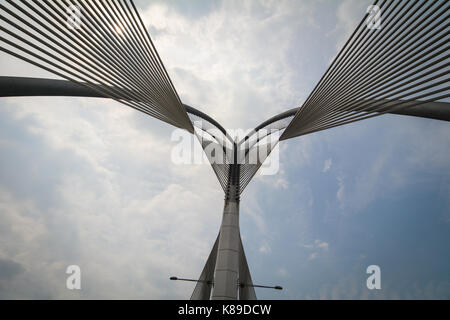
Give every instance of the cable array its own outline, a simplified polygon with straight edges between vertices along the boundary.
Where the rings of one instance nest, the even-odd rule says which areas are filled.
[[[78,83],[124,104],[177,127],[186,129],[193,134],[193,128],[174,86],[159,56],[147,30],[132,0],[110,1],[89,1],[66,0],[48,1],[7,0],[0,4],[0,50],[68,80]],[[77,21],[71,16],[79,13]]]
[[[279,139],[283,132],[292,120],[298,109],[294,108],[273,117],[265,121],[258,126],[239,142],[237,148],[239,163],[239,196],[243,191],[275,147],[279,141]]]
[[[318,131],[377,116],[388,112],[393,113],[415,106],[450,98],[449,60],[450,2],[437,0],[401,1],[389,0],[377,1],[373,4],[380,9],[381,16],[368,12],[340,51],[283,134],[281,140]]]
[[[301,107],[289,110],[263,122],[237,144],[219,123],[204,113],[182,103],[132,0],[109,1],[79,0],[6,0],[0,4],[0,50],[5,52],[90,90],[77,90],[83,95],[96,96],[91,90],[104,97],[108,97],[175,126],[186,129],[197,136],[225,193],[229,191],[230,184],[237,187],[238,198],[279,141],[377,116],[386,113],[407,114],[447,120],[450,94],[449,68],[450,60],[450,2],[435,0],[398,1],[394,0],[376,0],[373,7],[379,9],[366,14]],[[62,84],[45,89],[46,93],[74,92],[73,88]],[[10,94],[21,93],[26,86],[22,80],[22,88],[8,88]],[[69,19],[74,10],[80,14],[78,23]]]

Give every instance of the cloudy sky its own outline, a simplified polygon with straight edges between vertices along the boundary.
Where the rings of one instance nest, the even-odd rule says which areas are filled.
[[[171,275],[189,278],[198,278],[218,232],[223,206],[223,193],[209,165],[176,165],[171,162],[171,153],[176,143],[170,140],[172,127],[113,101],[92,98],[32,97],[0,99],[0,298],[53,299],[185,299],[190,297],[194,284],[169,281]],[[305,299],[450,298],[450,126],[446,122],[403,116],[388,115],[285,141],[280,144],[280,172],[272,176],[258,176],[249,184],[241,199],[241,231],[249,265],[255,284],[284,286],[284,291],[257,289],[257,297],[264,299]],[[210,1],[192,0],[188,1],[137,1],[138,7],[183,102],[206,112],[228,129],[249,129],[279,112],[301,105],[341,46],[364,14],[370,2],[365,0],[319,1]],[[1,75],[55,77],[14,58],[0,54]],[[80,266],[82,275],[81,290],[66,290],[66,267],[74,264]],[[381,290],[368,290],[366,268],[374,264],[381,267]]]

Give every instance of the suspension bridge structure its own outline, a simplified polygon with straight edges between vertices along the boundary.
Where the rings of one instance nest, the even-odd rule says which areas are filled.
[[[49,1],[6,0],[0,3],[0,50],[8,54],[54,74],[62,80],[0,76],[0,96],[69,96],[109,98],[197,136],[204,150],[221,150],[219,157],[206,152],[224,194],[222,221],[218,235],[203,269],[197,279],[191,299],[256,299],[255,287],[267,287],[253,284],[239,230],[239,203],[244,190],[277,143],[289,139],[389,113],[450,121],[449,37],[450,25],[450,2],[435,0],[402,1],[390,0],[375,1],[373,5],[380,9],[381,16],[368,11],[302,105],[274,116],[257,126],[240,141],[233,139],[219,123],[205,113],[182,102],[176,90],[136,7],[132,0],[106,1],[57,0]],[[68,25],[67,14],[75,9],[80,15],[78,20]],[[249,159],[262,147],[267,151],[253,162]],[[368,26],[380,18],[379,29]]]

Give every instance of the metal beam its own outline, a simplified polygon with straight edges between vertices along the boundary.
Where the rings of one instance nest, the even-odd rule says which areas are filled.
[[[74,82],[63,80],[36,78],[22,77],[0,76],[0,97],[25,96],[63,96],[108,98],[104,94]],[[392,114],[413,116],[446,121],[450,121],[450,103],[446,102],[430,102],[419,105],[410,107],[400,110],[388,112]],[[256,128],[263,127],[271,123],[293,115],[301,108],[293,108],[277,115],[265,121]],[[187,112],[198,115],[216,125],[220,130],[226,134],[225,129],[216,121],[204,113],[188,105],[184,105]],[[289,135],[280,139],[282,140],[290,138]]]

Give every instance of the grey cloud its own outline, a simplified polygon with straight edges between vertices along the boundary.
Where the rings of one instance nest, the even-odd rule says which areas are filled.
[[[19,274],[24,272],[25,270],[22,266],[22,265],[12,260],[0,258],[0,279],[10,279]]]

